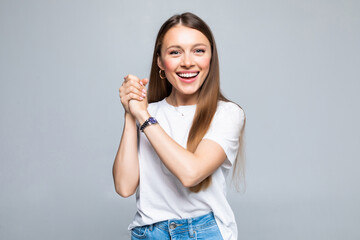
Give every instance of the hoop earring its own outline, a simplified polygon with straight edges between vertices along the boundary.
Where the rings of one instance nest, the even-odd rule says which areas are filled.
[[[159,71],[159,75],[161,79],[166,79],[166,75],[163,77],[161,73],[161,71],[164,71],[160,69]],[[164,73],[165,75],[165,72]]]

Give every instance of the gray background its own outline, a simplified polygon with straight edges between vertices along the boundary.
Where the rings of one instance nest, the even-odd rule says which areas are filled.
[[[148,77],[155,36],[162,23],[175,13],[191,11],[203,18],[212,28],[218,45],[221,65],[222,89],[225,95],[242,106],[247,114],[247,190],[245,194],[229,193],[229,199],[237,219],[240,239],[250,240],[321,239],[360,239],[359,177],[360,157],[359,98],[360,82],[360,1],[295,0],[199,1],[44,1],[0,0],[0,134],[0,239],[128,239],[127,227],[135,213],[135,197],[123,199],[114,192],[111,169],[120,139],[123,123],[123,111],[117,94],[124,75],[131,73],[143,77]]]

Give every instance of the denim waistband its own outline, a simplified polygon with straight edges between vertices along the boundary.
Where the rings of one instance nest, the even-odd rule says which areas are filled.
[[[194,231],[204,229],[211,226],[216,225],[216,224],[213,212],[209,212],[209,213],[204,215],[192,218],[176,219],[172,219],[159,222],[152,224],[149,227],[151,232],[153,227],[157,227],[161,229],[169,232],[174,234],[188,231],[190,235],[194,234]]]

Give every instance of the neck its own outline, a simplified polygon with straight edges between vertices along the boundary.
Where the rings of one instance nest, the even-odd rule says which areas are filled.
[[[190,95],[186,95],[178,93],[174,91],[173,90],[167,99],[167,102],[171,105],[175,106],[175,107],[179,106],[188,105],[196,105],[198,100],[198,92],[194,94]]]

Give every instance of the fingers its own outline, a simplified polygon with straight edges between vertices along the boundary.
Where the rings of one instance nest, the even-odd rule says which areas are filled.
[[[127,104],[130,100],[135,100],[142,101],[145,97],[146,99],[146,92],[142,91],[139,91],[135,88],[130,87],[130,89],[125,88],[127,87],[121,86],[119,89],[119,94],[121,101],[123,104]]]
[[[141,91],[143,88],[144,90],[144,84],[142,84],[142,81],[137,77],[133,75],[130,75],[130,74],[124,77],[124,83],[128,86],[132,86],[137,88]]]
[[[142,88],[140,91],[139,88],[132,86],[128,86],[124,88],[124,94],[129,96],[131,99],[144,100],[142,99],[146,97],[146,92],[145,88]]]
[[[145,85],[148,81],[146,80],[144,81],[133,75],[130,74],[124,77],[124,81],[122,85],[119,90],[119,94],[122,101],[127,101],[127,102],[133,99],[135,100],[142,101],[146,96],[146,90]]]
[[[125,82],[137,82],[143,86],[143,87],[146,86],[149,81],[149,79],[148,78],[144,78],[140,80],[139,78],[133,75],[130,74],[124,77],[124,79]]]
[[[144,86],[149,82],[149,79],[145,78],[141,80],[140,83],[141,84]]]
[[[138,82],[141,80],[136,76],[131,74],[129,74],[124,77],[125,82],[132,80],[134,80]]]

